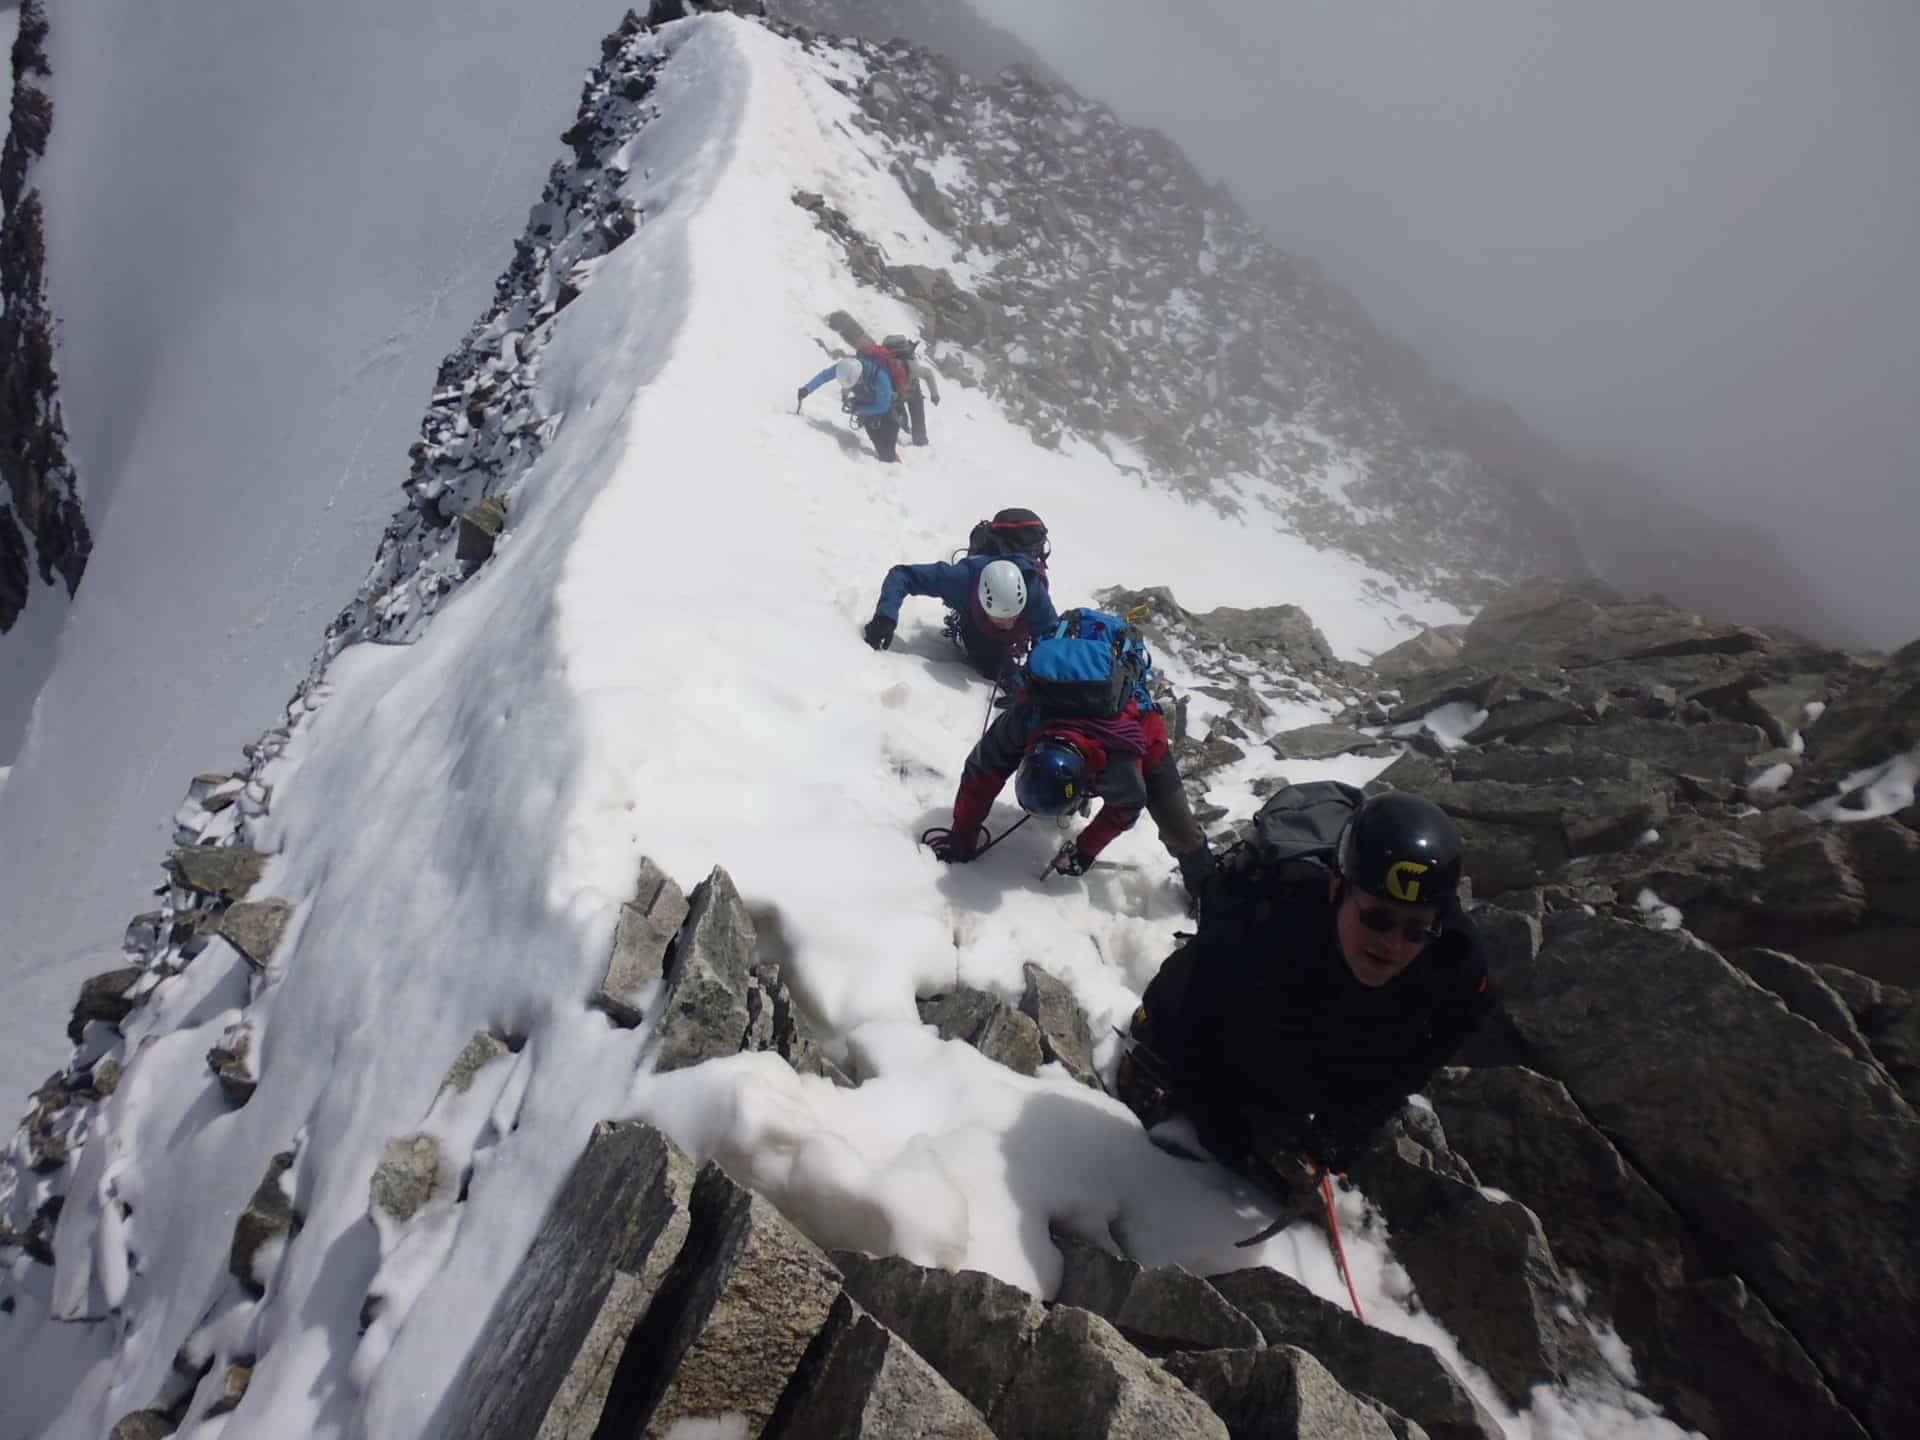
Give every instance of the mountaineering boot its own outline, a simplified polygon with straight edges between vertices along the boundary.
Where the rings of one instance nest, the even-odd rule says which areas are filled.
[[[1153,1051],[1148,1040],[1146,1011],[1144,1005],[1136,1009],[1126,1032],[1120,1032],[1123,1049],[1115,1080],[1114,1093],[1140,1120],[1143,1127],[1150,1130],[1177,1113],[1167,1090],[1167,1074],[1164,1063]]]

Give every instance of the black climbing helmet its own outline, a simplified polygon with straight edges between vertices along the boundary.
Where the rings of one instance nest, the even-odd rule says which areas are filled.
[[[1457,895],[1463,868],[1463,842],[1455,823],[1437,804],[1419,796],[1402,792],[1389,792],[1368,797],[1355,811],[1340,834],[1338,865],[1341,876],[1356,888],[1379,897],[1410,904],[1439,905]]]

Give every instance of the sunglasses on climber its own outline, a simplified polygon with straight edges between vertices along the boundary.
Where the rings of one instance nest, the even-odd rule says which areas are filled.
[[[1388,906],[1368,906],[1356,897],[1354,914],[1362,926],[1373,933],[1386,934],[1397,931],[1399,939],[1409,944],[1425,945],[1438,938],[1442,932],[1439,922],[1429,924],[1405,918],[1402,913]]]

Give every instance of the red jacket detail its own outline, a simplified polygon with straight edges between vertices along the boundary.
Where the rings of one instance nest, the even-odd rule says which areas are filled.
[[[1091,789],[1102,797],[1102,807],[1076,839],[1077,848],[1090,859],[1135,822],[1147,799],[1143,771],[1164,760],[1169,748],[1163,716],[1156,710],[1140,711],[1132,702],[1122,715],[1137,720],[1148,745],[1144,755],[1112,750],[1098,730],[1066,718],[1048,720],[1021,743],[1031,719],[1024,704],[1011,707],[990,728],[968,758],[955,801],[952,828],[956,834],[973,834],[985,823],[994,802],[1032,744],[1050,735],[1066,737],[1088,758]]]

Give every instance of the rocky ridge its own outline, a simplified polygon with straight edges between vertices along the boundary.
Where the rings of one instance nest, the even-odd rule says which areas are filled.
[[[555,165],[488,310],[441,366],[403,489],[406,504],[390,523],[360,593],[332,622],[312,673],[316,678],[339,649],[366,640],[403,644],[417,637],[449,593],[489,558],[509,519],[514,486],[543,451],[552,419],[542,412],[536,390],[542,351],[553,319],[589,285],[594,262],[635,234],[646,217],[618,192],[632,162],[629,148],[658,110],[649,99],[656,71],[670,60],[671,47],[632,12],[602,43],[601,59],[585,81],[575,123],[561,138],[572,154]]]
[[[1920,1125],[1914,1113],[1914,895],[1920,892],[1920,811],[1911,798],[1920,763],[1920,646],[1885,655],[1828,650],[1788,633],[1717,623],[1654,601],[1630,602],[1597,587],[1537,584],[1496,599],[1471,624],[1380,658],[1389,686],[1347,714],[1357,733],[1402,737],[1412,744],[1373,784],[1427,794],[1453,814],[1469,841],[1469,872],[1491,946],[1498,1015],[1433,1100],[1451,1138],[1493,1184],[1537,1206],[1549,1239],[1578,1266],[1595,1302],[1633,1346],[1649,1391],[1708,1433],[1757,1433],[1787,1422],[1817,1433],[1901,1434],[1920,1417],[1895,1376],[1920,1272],[1910,1217],[1920,1198]],[[1853,1239],[1832,1245],[1838,1215]]]
[[[50,1266],[64,1243],[77,1258],[58,1296],[62,1311],[80,1318],[111,1310],[89,1257],[90,1235],[59,1236],[59,1221],[102,1105],[112,1097],[132,1048],[127,1032],[152,1023],[146,1007],[161,983],[185,970],[217,942],[245,960],[241,1016],[208,1055],[207,1080],[231,1107],[247,1103],[258,1080],[257,1036],[243,1010],[273,979],[271,955],[293,912],[279,897],[251,895],[268,858],[253,847],[273,794],[263,776],[327,696],[326,664],[342,647],[361,640],[403,641],[417,637],[449,592],[484,562],[505,523],[508,491],[538,451],[545,419],[531,400],[544,324],[591,282],[591,261],[633,233],[640,219],[619,197],[615,155],[651,119],[652,74],[671,57],[671,45],[631,13],[602,43],[601,63],[588,75],[577,123],[564,137],[572,158],[556,166],[492,306],[444,366],[405,487],[408,503],[388,528],[367,581],[330,629],[308,678],[299,685],[280,722],[244,748],[244,764],[232,773],[196,776],[178,813],[158,907],[129,921],[120,966],[85,982],[68,1030],[76,1046],[67,1068],[44,1083],[0,1162],[0,1256],[21,1253]],[[746,1001],[765,1013],[765,1043],[806,1063],[784,989],[769,977],[741,987]],[[437,1168],[420,1146],[400,1147],[393,1195],[419,1195],[419,1167]],[[45,30],[37,0],[28,0],[18,54],[35,55]],[[34,131],[19,124],[19,90],[8,156]]]
[[[1910,1405],[1888,1381],[1912,1336],[1873,1317],[1912,1293],[1913,1113],[1899,1083],[1915,1074],[1911,995],[1894,977],[1744,947],[1730,964],[1634,889],[1651,830],[1686,821],[1698,895],[1653,892],[1691,926],[1763,924],[1815,952],[1836,931],[1871,938],[1910,926],[1912,811],[1836,825],[1872,805],[1912,759],[1914,647],[1888,658],[1825,649],[1581,587],[1528,591],[1495,603],[1460,633],[1419,636],[1374,675],[1339,664],[1293,609],[1186,613],[1164,590],[1109,598],[1147,606],[1156,645],[1197,678],[1181,752],[1203,803],[1217,744],[1285,759],[1325,747],[1410,747],[1382,782],[1429,785],[1508,869],[1477,873],[1504,1004],[1472,1067],[1436,1087],[1433,1110],[1410,1107],[1355,1180],[1410,1241],[1404,1262],[1429,1303],[1507,1395],[1533,1384],[1606,1379],[1582,1306],[1617,1327],[1643,1366],[1648,1393],[1708,1434],[1790,1422],[1813,1433],[1904,1434]],[[637,1428],[724,1406],[752,1418],[752,1433],[1238,1433],[1257,1412],[1293,1426],[1276,1433],[1487,1434],[1469,1396],[1439,1364],[1290,1291],[1272,1271],[1212,1280],[1128,1270],[1097,1245],[1062,1236],[1071,1285],[1051,1307],[982,1276],[900,1268],[881,1257],[823,1256],[716,1167],[698,1171],[640,1126],[604,1128],[509,1293],[542,1321],[553,1388],[528,1371],[472,1360],[475,1405],[488,1383],[513,1380],[498,1404],[589,1434],[603,1412]],[[69,1264],[68,1311],[111,1313],[90,1264],[75,1263],[103,1237],[62,1233],[58,1223],[95,1108],[116,1086],[145,998],[218,940],[247,960],[247,986],[267,982],[280,929],[299,917],[255,894],[264,859],[245,844],[271,799],[258,770],[325,697],[307,685],[237,775],[198,778],[180,817],[161,908],[134,919],[126,966],[90,982],[75,1007],[75,1054],[9,1148],[3,1246]],[[785,992],[763,928],[733,896],[723,870],[685,897],[667,876],[643,871],[600,1003],[641,1018],[681,1015],[688,1062],[754,1048],[832,1076],[835,1066]],[[395,1137],[368,1194],[383,1259],[401,1253],[409,1228],[459,1205],[466,1179],[428,1131],[441,1128],[443,1103]],[[262,1157],[262,1183],[234,1229],[230,1278],[257,1294],[298,1237],[298,1148]],[[127,1434],[166,1433],[183,1418],[231,1410],[258,1356],[221,1353],[212,1336],[183,1349],[167,1392],[122,1422]],[[436,458],[449,482],[388,538],[418,568],[453,549],[461,535],[436,501],[499,472],[467,454]],[[1819,1213],[1795,1188],[1815,1145],[1830,1147],[1821,1181],[1846,1196],[1859,1259],[1828,1257]],[[1262,693],[1352,699],[1346,734],[1318,725],[1310,737],[1269,731]],[[442,1098],[504,1083],[516,1036],[481,1034],[452,1061]],[[207,1083],[226,1105],[246,1105],[255,1076],[243,1024],[210,1054]],[[1031,974],[1019,1013],[1048,1059],[1074,1043],[1054,992]],[[642,84],[653,51],[637,22],[614,36],[591,82]],[[543,236],[521,304],[603,223],[591,204],[555,244]],[[1531,1159],[1552,1143],[1583,1159],[1591,1193],[1556,1187]],[[397,1323],[379,1274],[368,1284],[363,1324]],[[425,623],[432,601],[395,609],[393,630]],[[1819,1132],[1779,1123],[1812,1096]],[[971,1026],[967,1036],[1024,1035],[1018,1023]],[[1733,1136],[1739,1168],[1721,1174],[1716,1146]],[[1783,889],[1769,877],[1803,860],[1811,867]],[[623,1227],[610,1241],[579,1240],[601,1223]]]
[[[1708,1433],[1902,1434],[1914,1415],[1889,1376],[1912,1339],[1898,1318],[1920,1267],[1904,1218],[1920,1192],[1920,1126],[1900,1086],[1915,1075],[1910,991],[1771,949],[1718,953],[1659,908],[1626,900],[1584,871],[1652,849],[1647,820],[1733,830],[1757,817],[1793,813],[1818,837],[1876,833],[1781,802],[1741,802],[1773,748],[1801,758],[1791,793],[1836,815],[1873,789],[1862,772],[1902,761],[1919,741],[1903,720],[1909,658],[1840,653],[1579,586],[1517,590],[1457,633],[1423,636],[1373,672],[1331,659],[1309,618],[1294,609],[1194,614],[1157,589],[1103,596],[1136,612],[1183,685],[1164,696],[1199,753],[1234,725],[1258,764],[1335,746],[1341,722],[1271,735],[1261,695],[1347,703],[1351,744],[1404,750],[1379,783],[1417,779],[1467,824],[1524,829],[1537,875],[1475,878],[1500,1004],[1496,1021],[1350,1174],[1385,1220],[1414,1288],[1510,1405],[1525,1406],[1535,1385],[1618,1394],[1609,1332],[1631,1347],[1638,1388],[1680,1422]],[[982,1275],[821,1248],[717,1166],[698,1167],[645,1125],[612,1121],[598,1131],[449,1397],[465,1434],[657,1433],[675,1419],[737,1413],[764,1435],[1497,1435],[1487,1411],[1435,1353],[1373,1329],[1270,1269],[1204,1277],[1131,1263],[1111,1237],[1055,1233],[1066,1269],[1051,1302]],[[752,915],[719,868],[690,892],[645,864],[616,935],[597,1002],[620,1024],[655,1023],[643,1063],[663,1070],[749,1049],[854,1084],[786,992],[773,917]],[[161,910],[134,923],[127,968],[90,985],[75,1010],[76,1062],[39,1093],[5,1239],[46,1262],[71,1252],[59,1204],[95,1105],[117,1085],[121,1037],[157,981],[221,938],[269,975],[281,910],[255,893],[265,859],[237,844],[182,845]],[[433,1111],[390,1143],[369,1188],[368,1220],[392,1260],[465,1199],[460,1094],[508,1084],[516,1037],[481,1034],[453,1061]],[[1026,1073],[1050,1059],[1099,1088],[1073,997],[1035,964],[1019,1004],[963,989],[922,997],[926,1023]],[[233,1233],[230,1283],[258,1295],[299,1236],[297,1147],[263,1159],[263,1180]],[[184,1349],[175,1384],[129,1418],[152,1432],[238,1402],[258,1355],[226,1354],[212,1334]],[[205,776],[182,811],[180,840],[232,839],[272,798],[237,777]],[[209,1061],[208,1085],[246,1104],[244,1024]],[[381,1269],[367,1285],[362,1326],[396,1325],[405,1316]],[[1779,678],[1818,674],[1828,709],[1779,711]],[[1612,748],[1576,749],[1561,731],[1609,729]],[[1838,1252],[1825,1241],[1837,1205],[1858,1243]],[[1646,729],[1646,703],[1672,710],[1671,729]],[[1755,720],[1773,705],[1786,746]],[[1475,852],[1512,849],[1476,830]],[[1886,819],[1911,833],[1912,807]]]
[[[1455,637],[1424,640],[1425,653],[1381,657],[1395,684],[1348,714],[1367,733],[1410,739],[1413,746],[1376,783],[1429,794],[1457,817],[1470,843],[1469,873],[1485,900],[1541,888],[1549,905],[1594,904],[1633,919],[1657,904],[1672,907],[1690,932],[1731,953],[1762,944],[1903,985],[1914,985],[1920,855],[1913,808],[1887,814],[1879,799],[1911,781],[1920,730],[1920,645],[1888,656],[1818,647],[1788,632],[1718,623],[1653,601],[1628,602],[1600,587],[1542,584],[1517,589],[1491,604]],[[1448,709],[1473,724],[1458,745],[1436,740],[1425,719]]]
[[[0,471],[8,493],[0,502],[0,633],[11,629],[27,601],[34,570],[49,586],[58,578],[71,595],[81,579],[92,545],[68,451],[55,362],[53,318],[48,306],[43,204],[31,181],[32,166],[44,154],[53,121],[53,104],[41,82],[49,75],[46,47],[48,24],[44,0],[21,0],[18,33],[12,51],[13,84],[9,125],[0,164],[0,334]]]

